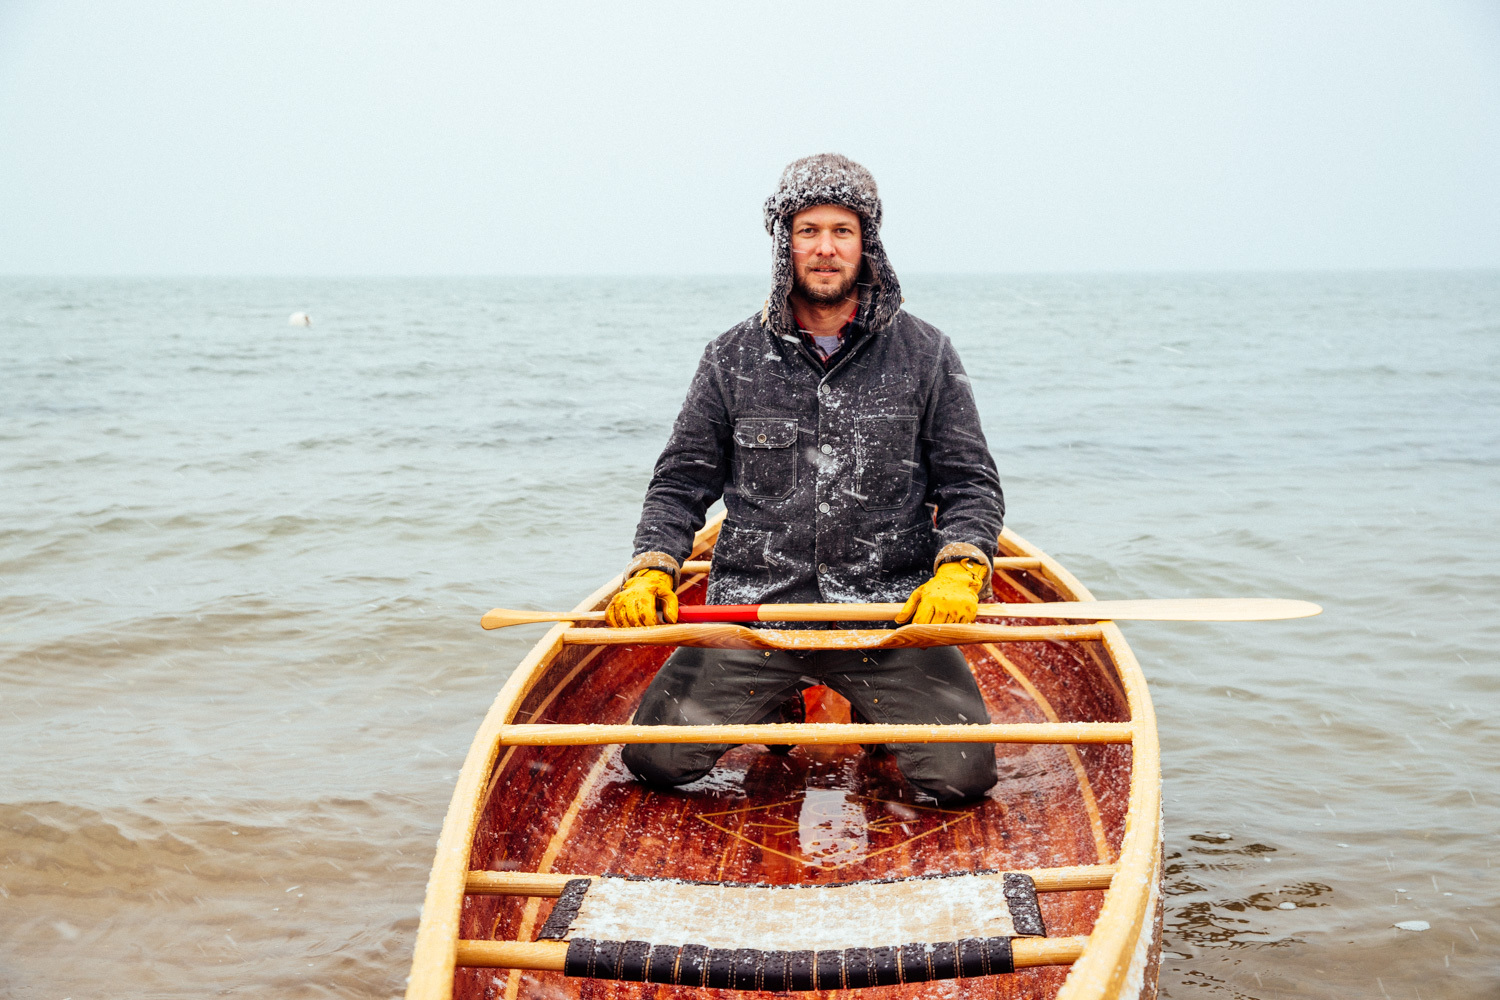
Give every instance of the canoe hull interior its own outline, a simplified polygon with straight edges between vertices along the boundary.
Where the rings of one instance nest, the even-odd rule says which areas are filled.
[[[853,746],[803,746],[781,755],[756,745],[732,748],[709,776],[680,790],[654,790],[634,781],[620,761],[620,747],[502,747],[482,800],[469,865],[476,870],[660,876],[699,880],[784,884],[837,882],[984,869],[1020,870],[1118,862],[1131,798],[1131,744],[1055,745],[1000,744],[995,747],[1000,781],[984,800],[972,805],[945,809],[916,799],[890,756]],[[1127,693],[1104,642],[1014,642],[960,647],[971,665],[994,722],[1129,721]],[[599,647],[563,646],[521,701],[514,723],[627,723],[647,684],[671,650],[665,647]],[[549,971],[458,968],[452,994],[459,998],[686,997],[703,989],[569,978]],[[1005,975],[849,991],[868,1000],[943,996],[1054,997],[1068,976],[1068,966],[1042,966]],[[469,940],[532,941],[556,902],[549,898],[468,894],[463,900],[457,936]],[[1039,900],[1049,937],[1090,934],[1105,898],[1103,889],[1041,893]],[[1077,596],[1040,572],[1014,571],[995,574],[997,601],[1068,600]],[[1129,996],[1154,996],[1160,915],[1148,915],[1128,980]],[[847,721],[847,703],[822,687],[807,693],[810,721]],[[706,578],[686,579],[682,601],[701,602]]]

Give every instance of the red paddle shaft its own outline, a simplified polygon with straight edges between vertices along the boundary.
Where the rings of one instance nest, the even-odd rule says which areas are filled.
[[[761,620],[759,616],[761,605],[679,605],[677,623],[701,623],[752,622]]]

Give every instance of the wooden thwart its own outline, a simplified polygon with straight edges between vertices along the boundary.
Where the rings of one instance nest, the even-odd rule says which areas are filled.
[[[994,618],[1035,618],[1093,620],[1206,621],[1261,621],[1307,617],[1321,613],[1321,607],[1306,601],[1282,599],[1236,598],[1232,599],[1166,599],[1054,602],[1018,604],[987,603],[979,605],[978,616]],[[701,605],[682,605],[678,612],[678,624],[750,621],[778,622],[893,621],[903,605],[891,603],[822,604]],[[604,612],[542,612],[495,608],[481,618],[482,627],[492,629],[519,624],[565,621],[605,621]]]
[[[568,943],[550,941],[532,942],[465,940],[457,941],[456,965],[465,967],[529,969],[560,972],[564,970],[568,947]],[[1053,938],[1017,938],[1010,942],[1015,968],[1070,964],[1081,956],[1088,937],[1078,936]]]
[[[955,743],[1080,744],[1123,744],[1132,742],[1135,730],[1130,722],[1066,722],[957,725],[929,725],[798,723],[680,726],[521,724],[502,727],[499,737],[500,746],[561,746],[686,743],[792,745],[818,744]]]
[[[785,630],[757,629],[731,624],[670,625],[639,628],[569,628],[561,634],[564,645],[661,645],[770,650],[844,650],[918,648],[992,642],[1041,641],[1078,641],[1099,640],[1102,634],[1098,625],[1008,626],[977,624],[909,625],[894,629],[852,630]]]
[[[505,895],[553,898],[560,896],[569,881],[593,876],[571,874],[479,870],[471,870],[466,878],[465,893],[473,895]],[[1038,892],[1057,892],[1108,888],[1119,866],[1110,864],[1029,869],[1021,871],[1032,879]]]

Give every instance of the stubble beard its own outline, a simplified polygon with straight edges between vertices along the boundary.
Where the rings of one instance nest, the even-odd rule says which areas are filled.
[[[807,302],[819,305],[835,305],[851,299],[858,282],[859,272],[857,268],[848,268],[843,271],[843,280],[834,288],[822,289],[809,287],[800,274],[796,276],[794,282],[794,292]]]

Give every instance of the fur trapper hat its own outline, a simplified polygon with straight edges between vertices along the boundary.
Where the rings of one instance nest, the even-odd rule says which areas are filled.
[[[798,334],[788,299],[795,285],[791,257],[791,220],[798,212],[817,205],[832,204],[849,209],[861,217],[862,263],[859,279],[860,303],[858,322],[874,332],[883,329],[894,319],[902,304],[900,286],[879,238],[882,210],[876,182],[867,169],[840,154],[819,154],[794,161],[783,170],[776,192],[764,202],[764,222],[773,242],[773,286],[761,319],[775,334],[794,339]]]

